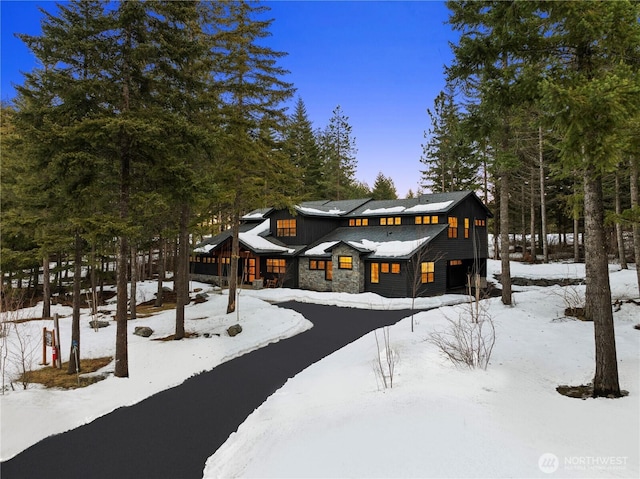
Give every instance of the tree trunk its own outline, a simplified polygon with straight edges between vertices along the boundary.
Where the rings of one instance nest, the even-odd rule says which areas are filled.
[[[75,232],[74,257],[74,268],[72,310],[71,345],[68,366],[68,374],[73,374],[80,370],[80,314],[82,269],[82,240],[78,231]]]
[[[164,256],[164,248],[165,242],[161,235],[159,238],[158,255],[158,273],[157,290],[156,299],[154,305],[156,307],[161,307],[163,303],[163,284],[165,276]]]
[[[616,234],[616,239],[619,262],[622,269],[628,269],[625,252],[623,229],[621,221],[618,219],[615,224]],[[621,213],[620,185],[619,170],[616,168],[615,175],[615,214],[619,217]]]
[[[535,171],[533,168],[531,171],[530,188],[530,234],[531,232],[530,249],[531,259],[533,263],[536,263],[537,257],[536,239],[535,235],[536,231],[536,219],[535,188]]]
[[[539,125],[539,164],[540,186],[541,223],[541,235],[544,263],[549,263],[549,258],[547,231],[546,201],[545,186],[544,156],[543,155],[543,144],[542,127]]]
[[[638,212],[640,207],[640,198],[638,181],[639,179],[639,171],[638,160],[632,157],[629,161],[630,165],[630,180],[631,206],[632,210]],[[638,289],[640,294],[640,222],[632,222],[633,234],[634,255],[637,277]]]
[[[137,248],[135,246],[131,246],[130,251],[131,256],[130,265],[131,272],[130,291],[130,302],[129,300],[130,319],[133,320],[137,318],[136,312],[137,294],[138,268]]]
[[[43,258],[43,312],[42,314],[43,318],[47,318],[51,317],[51,302],[50,279],[49,255],[45,254]]]
[[[236,207],[232,219],[232,247],[230,263],[229,290],[229,296],[228,301],[227,314],[234,312],[236,308],[237,279],[238,273],[239,247],[239,224],[240,216]]]
[[[512,305],[512,298],[509,249],[509,185],[510,187],[509,175],[506,171],[502,173],[500,181],[500,234],[501,244],[500,248],[501,264],[501,271],[502,301],[504,305]]]
[[[593,168],[587,167],[584,178],[584,205],[585,227],[585,263],[586,271],[585,314],[586,318],[594,322],[595,348],[596,365],[593,385],[595,397],[612,395],[616,397],[620,397],[612,306],[605,238],[604,219],[604,209],[602,197],[602,186],[601,179],[595,176]]]
[[[181,207],[179,225],[179,236],[178,255],[176,269],[174,273],[176,280],[174,283],[176,291],[176,326],[174,339],[177,340],[184,338],[185,334],[184,321],[185,323],[185,306],[188,302],[188,272],[189,250],[189,233],[188,229],[190,210],[189,205],[185,203]]]
[[[124,236],[120,236],[119,241],[116,259],[117,263],[116,270],[117,285],[116,332],[115,377],[128,377],[128,347],[127,328],[128,298],[127,281],[128,251],[127,238]]]

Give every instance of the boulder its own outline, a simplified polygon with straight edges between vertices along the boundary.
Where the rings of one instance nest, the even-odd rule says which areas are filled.
[[[144,337],[149,337],[153,334],[153,330],[149,327],[143,326],[137,326],[139,327],[135,327],[134,333],[132,334]]]
[[[242,332],[242,328],[239,324],[235,324],[235,325],[230,326],[227,330],[228,335],[231,337],[233,337]]]

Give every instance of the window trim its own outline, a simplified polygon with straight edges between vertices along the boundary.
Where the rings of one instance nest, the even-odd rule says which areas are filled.
[[[338,256],[338,268],[342,270],[352,270],[353,268],[353,258],[352,256],[348,256],[344,255],[346,256]]]
[[[435,282],[435,262],[423,262],[419,265],[421,265],[421,284],[427,284]]]
[[[281,237],[293,237],[297,236],[297,223],[296,218],[290,218],[286,219],[276,219],[276,236]]]

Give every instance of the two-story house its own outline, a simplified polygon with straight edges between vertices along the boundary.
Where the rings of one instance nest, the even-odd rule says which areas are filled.
[[[474,192],[466,191],[425,195],[413,199],[385,200],[360,199],[356,200],[306,202],[296,206],[293,214],[287,209],[271,209],[257,210],[243,217],[240,233],[240,279],[246,283],[258,283],[311,290],[355,293],[372,292],[389,297],[404,297],[436,295],[464,287],[468,281],[468,275],[478,273],[484,280],[488,253],[487,221],[492,215]],[[226,231],[197,245],[191,260],[191,272],[194,279],[223,285],[230,269],[231,231]]]

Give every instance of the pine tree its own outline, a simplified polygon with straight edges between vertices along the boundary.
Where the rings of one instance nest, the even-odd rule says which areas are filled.
[[[583,178],[585,230],[586,300],[585,315],[594,321],[596,366],[593,384],[595,396],[620,396],[612,309],[605,236],[602,180],[605,173],[614,169],[620,160],[619,153],[627,143],[625,127],[640,107],[640,86],[637,79],[638,52],[640,48],[640,10],[637,3],[621,1],[583,4],[561,3],[545,5],[543,10],[548,24],[547,38],[553,55],[544,88],[545,102],[559,136],[558,145],[565,171],[579,171]]]
[[[235,311],[239,253],[239,226],[241,214],[255,206],[255,198],[264,198],[268,192],[272,204],[284,204],[288,201],[280,188],[273,188],[272,180],[278,181],[280,171],[287,168],[271,150],[271,146],[259,131],[282,132],[286,119],[283,102],[293,94],[292,85],[281,79],[288,72],[277,65],[277,60],[285,55],[262,45],[260,41],[270,35],[268,30],[273,20],[256,19],[268,11],[267,7],[243,1],[232,1],[212,5],[220,27],[214,34],[215,45],[213,50],[216,63],[214,67],[216,87],[221,93],[221,127],[223,135],[222,161],[217,173],[217,182],[226,191],[222,199],[231,216],[232,242],[228,312]]]
[[[375,200],[386,200],[397,199],[397,192],[392,179],[389,177],[385,177],[382,172],[379,172],[374,183],[372,191],[372,198]]]
[[[300,181],[300,187],[296,190],[298,195],[311,199],[320,199],[321,195],[322,165],[318,147],[311,122],[308,117],[305,105],[302,98],[298,97],[294,111],[288,121],[285,133],[285,151],[298,174]]]
[[[324,192],[323,197],[334,200],[346,199],[349,195],[348,190],[355,180],[356,163],[356,140],[352,135],[352,128],[349,123],[349,119],[343,112],[339,104],[333,111],[332,116],[326,128],[319,134],[319,142],[323,166],[323,178],[322,183]]]
[[[422,177],[422,186],[434,192],[446,192],[468,190],[474,190],[479,187],[478,176],[479,164],[473,150],[469,135],[464,131],[461,125],[463,121],[458,107],[454,102],[453,92],[449,89],[440,93],[434,101],[434,110],[426,110],[431,119],[432,127],[424,136],[429,140],[423,147],[423,155],[420,161],[426,166],[426,170],[421,171]]]

